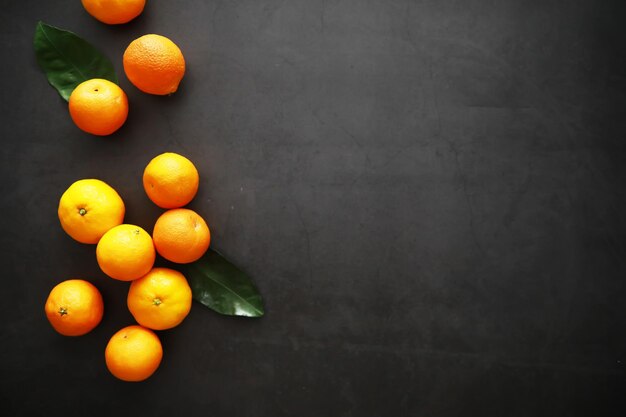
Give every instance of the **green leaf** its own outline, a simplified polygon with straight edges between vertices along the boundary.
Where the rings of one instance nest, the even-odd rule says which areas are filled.
[[[217,312],[226,315],[253,317],[260,317],[264,315],[264,307],[260,294],[249,277],[226,259],[217,251],[209,249],[201,259],[185,266],[186,276],[191,287],[194,299]]]
[[[50,84],[57,89],[60,95],[67,101],[75,87],[84,81],[95,78],[104,78],[117,84],[118,80],[113,65],[110,60],[82,38],[71,32],[54,27],[39,21],[36,27],[34,45],[37,62],[46,74]]]

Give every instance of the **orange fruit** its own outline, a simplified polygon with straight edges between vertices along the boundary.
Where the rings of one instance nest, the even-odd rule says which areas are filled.
[[[101,321],[103,314],[103,300],[101,294],[95,286],[87,281],[79,279],[72,279],[61,282],[52,289],[45,304],[45,309],[46,315],[50,323],[57,332],[66,336],[78,336],[86,334],[96,327]]]
[[[86,11],[92,16],[103,23],[110,24],[120,24],[127,23],[141,14],[144,8],[146,0],[82,0],[82,3]]]
[[[175,153],[164,153],[152,159],[146,167],[143,174],[143,186],[150,200],[160,207],[169,209],[181,207],[187,204],[193,199],[197,192],[199,183],[199,175],[197,169],[191,161],[183,156]]]
[[[88,133],[101,136],[109,135],[115,132],[123,125],[127,118],[128,114],[128,102],[127,97],[123,90],[113,82],[103,79],[90,79],[80,84],[72,91],[69,101],[69,111],[72,119],[77,126],[82,130]]]
[[[125,212],[125,206],[119,194],[111,187],[103,181],[95,179],[84,179],[75,182],[64,192],[60,199],[58,209],[58,216],[63,230],[74,239],[82,243],[95,244],[110,229],[122,223]]]
[[[210,244],[210,231],[206,223],[202,217],[192,210],[183,208],[179,208],[166,211],[156,221],[153,232],[153,239],[157,252],[166,259],[178,263],[189,263],[195,261],[204,255]]]
[[[131,283],[127,299],[128,308],[137,322],[143,326],[156,330],[163,330],[172,328],[181,323],[188,314],[191,308],[192,298],[192,291],[186,279],[180,272],[166,268],[154,268],[147,274]]]
[[[185,72],[185,62],[182,52],[174,42],[164,36],[153,34],[147,34],[131,42],[125,51],[123,57],[123,65],[126,75],[130,82],[143,92],[158,95],[167,95],[176,92]]]
[[[113,335],[106,346],[105,353],[105,359],[107,367],[114,376],[124,381],[135,382],[144,380],[151,376],[159,367],[163,354],[162,346],[160,340],[154,332],[141,326],[135,325],[131,325],[120,330]]]
[[[99,241],[97,245],[96,252],[97,262],[104,273],[113,278],[124,281],[130,281],[141,277],[151,270],[155,260],[156,254],[151,236],[141,227],[129,224],[123,224],[112,228],[105,233]]]

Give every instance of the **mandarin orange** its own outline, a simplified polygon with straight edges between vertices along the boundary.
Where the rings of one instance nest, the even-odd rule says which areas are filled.
[[[111,338],[108,343],[105,350],[105,359],[107,367],[114,376],[122,380],[130,382],[135,382],[142,381],[150,377],[158,368],[162,359],[163,353],[161,342],[156,334],[152,331],[141,326],[136,325],[132,325],[124,328],[115,333]]]
[[[101,321],[103,314],[103,300],[99,291],[94,285],[87,281],[79,279],[72,279],[61,282],[52,289],[45,304],[45,309],[46,315],[50,323],[57,332],[66,336],[78,336],[86,334],[95,328]]]
[[[64,192],[60,199],[58,209],[58,216],[63,230],[74,239],[82,243],[93,244],[98,243],[99,239],[110,229],[122,223],[125,212],[125,205],[118,193],[109,185],[99,179],[83,179],[75,182]]]
[[[177,45],[166,37],[154,34],[147,34],[131,42],[125,51],[123,57],[123,65],[125,73],[130,82],[143,92],[158,95],[167,95],[176,92],[185,72],[185,58]]]
[[[124,281],[130,281],[141,277],[151,270],[155,260],[156,254],[151,236],[141,227],[129,224],[122,224],[111,229],[105,233],[97,244],[96,253],[97,261],[103,272],[112,278]]]
[[[153,239],[157,252],[166,259],[176,263],[189,263],[198,260],[208,250],[210,243],[210,231],[208,226],[202,217],[192,210],[183,208],[179,208],[166,211],[156,221],[153,232]]]
[[[168,152],[159,155],[152,159],[145,168],[143,175],[143,183],[144,189],[150,200],[160,207],[168,209],[181,207],[189,203],[197,193],[199,184],[199,175],[197,169],[191,161],[183,156],[175,153]]]
[[[135,320],[141,325],[156,330],[163,330],[172,328],[180,324],[188,314],[191,308],[192,300],[192,291],[185,277],[180,272],[167,268],[154,268],[146,275],[132,282],[128,293],[127,302],[128,307]]]
[[[113,82],[103,79],[90,79],[78,85],[72,92],[69,99],[69,109],[70,115],[75,124],[82,130],[93,135],[104,136],[112,134],[120,128],[126,121],[128,114],[128,100],[126,95],[122,89]]]

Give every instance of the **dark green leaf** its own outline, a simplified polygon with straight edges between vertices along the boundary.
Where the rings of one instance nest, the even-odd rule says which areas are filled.
[[[113,65],[109,59],[87,42],[73,33],[46,24],[41,21],[37,23],[34,40],[34,46],[38,64],[46,74],[50,84],[57,89],[59,94],[67,101],[75,87],[84,81],[95,78],[103,78],[116,83],[118,82]]]
[[[251,317],[260,317],[264,315],[264,308],[261,296],[249,277],[226,259],[215,250],[209,249],[201,259],[186,266],[186,276],[192,289],[193,297],[197,301],[221,314]]]

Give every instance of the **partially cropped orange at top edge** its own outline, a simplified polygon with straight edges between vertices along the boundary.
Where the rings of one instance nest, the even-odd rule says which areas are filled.
[[[82,5],[89,14],[101,22],[107,24],[123,24],[128,22],[140,15],[143,11],[145,6],[146,0],[82,0]]]

